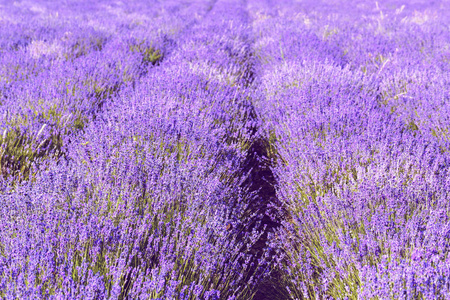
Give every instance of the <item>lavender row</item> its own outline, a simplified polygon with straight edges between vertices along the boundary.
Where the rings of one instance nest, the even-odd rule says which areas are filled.
[[[259,0],[253,28],[261,35],[254,47],[264,65],[258,108],[267,125],[266,130],[273,142],[278,164],[274,170],[279,182],[278,197],[288,208],[290,215],[285,222],[277,243],[284,249],[280,262],[286,271],[285,282],[292,298],[379,299],[395,298],[410,299],[421,297],[427,299],[446,298],[449,294],[448,246],[449,144],[447,133],[449,100],[448,53],[448,11],[439,11],[439,3],[426,10],[419,6],[405,5],[384,1],[372,7],[362,1],[348,10],[343,8],[346,4],[323,6],[321,10],[315,10],[312,4],[285,3],[275,14],[268,0],[264,6]]]
[[[243,88],[248,75],[247,56],[249,46],[246,36],[248,31],[243,3],[220,1],[204,11],[206,16],[187,29],[157,68],[150,69],[132,84],[121,88],[112,100],[103,102],[102,109],[76,134],[66,134],[63,139],[64,158],[40,164],[34,178],[16,186],[6,185],[1,198],[1,274],[0,290],[6,299],[29,297],[57,299],[84,298],[117,299],[134,298],[157,299],[226,299],[249,298],[267,266],[260,260],[260,273],[253,275],[247,272],[248,264],[255,263],[249,250],[259,237],[260,231],[241,232],[249,217],[246,208],[251,196],[241,184],[247,177],[241,171],[241,163],[247,154],[250,133],[248,129],[254,127],[249,101],[251,93]],[[218,16],[225,17],[223,22],[217,22]]]

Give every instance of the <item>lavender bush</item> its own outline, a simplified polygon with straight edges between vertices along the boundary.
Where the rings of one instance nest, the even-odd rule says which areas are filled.
[[[447,299],[450,295],[448,248],[450,244],[449,118],[450,6],[446,1],[304,1],[241,0],[163,1],[59,1],[9,1],[0,5],[0,297],[6,299]]]

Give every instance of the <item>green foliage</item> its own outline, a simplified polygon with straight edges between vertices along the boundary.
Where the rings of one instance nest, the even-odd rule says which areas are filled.
[[[8,131],[5,130],[3,135],[0,139],[0,162],[1,174],[6,177],[11,176],[16,177],[18,181],[27,180],[31,174],[30,173],[33,163],[54,155],[59,156],[62,143],[62,139],[60,134],[55,134],[42,140],[36,137],[28,135],[27,133],[22,133],[17,129],[6,132]]]
[[[155,65],[159,63],[163,58],[163,55],[161,51],[148,44],[145,40],[142,40],[142,41],[129,45],[129,50],[133,53],[140,53],[142,56],[142,61],[144,65],[146,65],[150,64]]]
[[[69,61],[73,61],[73,60],[88,54],[89,52],[94,51],[101,51],[107,41],[107,38],[103,36],[93,36],[86,38],[77,40],[70,48],[68,52],[64,54],[65,59]]]
[[[30,116],[24,115],[19,115],[8,123],[11,129],[4,129],[0,139],[0,175],[6,177],[13,176],[18,182],[29,179],[33,164],[52,158],[59,158],[62,154],[63,136],[75,131],[83,129],[88,119],[81,114],[78,114],[74,117],[70,114],[63,115],[63,113],[57,109],[57,105],[52,105],[47,110],[39,112],[33,107],[34,115]],[[38,121],[43,124],[38,132],[24,132],[20,130],[21,126],[25,126],[34,121]],[[44,137],[43,131],[49,129],[51,134]]]

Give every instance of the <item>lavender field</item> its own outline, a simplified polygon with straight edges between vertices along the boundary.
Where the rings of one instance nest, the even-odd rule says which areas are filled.
[[[450,2],[446,0],[206,0],[124,1],[102,0],[30,1],[0,1],[0,299],[269,299],[450,299]]]

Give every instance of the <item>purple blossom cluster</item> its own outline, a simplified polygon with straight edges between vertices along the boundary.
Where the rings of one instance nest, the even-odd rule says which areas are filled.
[[[450,5],[445,1],[369,1],[219,0],[183,1],[74,1],[56,2],[40,0],[0,4],[0,297],[6,299],[445,299],[450,297],[450,213],[450,138],[450,77]]]

